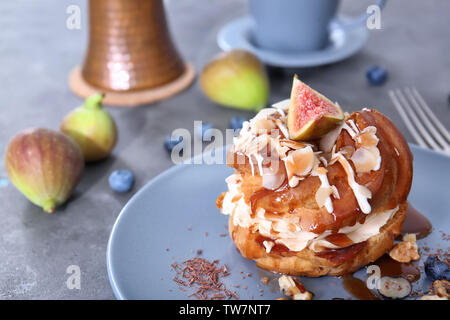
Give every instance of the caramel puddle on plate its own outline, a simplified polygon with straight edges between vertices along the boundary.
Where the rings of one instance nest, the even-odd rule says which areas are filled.
[[[413,263],[401,263],[394,260],[387,254],[386,254],[373,263],[379,266],[381,271],[381,276],[402,277],[406,279],[411,282],[416,282],[420,277],[420,268]]]
[[[415,208],[409,204],[408,205],[406,213],[406,218],[403,224],[402,235],[409,233],[415,233],[417,238],[418,239],[422,239],[429,235],[432,230],[432,226],[429,220]]]
[[[381,271],[381,276],[403,277],[409,281],[414,282],[420,279],[420,268],[413,263],[401,263],[394,260],[387,254],[386,254],[373,263],[374,264],[379,266]],[[429,220],[415,208],[409,204],[408,204],[406,216],[403,226],[402,235],[415,232],[417,239],[422,239],[429,235],[432,230],[432,226]],[[352,297],[361,300],[383,300],[371,290],[367,288],[366,283],[362,280],[355,277],[351,274],[342,276],[342,286]],[[273,274],[269,279],[269,283],[264,287],[268,287],[269,291],[273,293],[279,291],[277,278],[277,274]],[[342,298],[333,298],[333,300],[345,300]],[[258,272],[261,278],[264,272]],[[268,276],[265,272],[264,276]]]
[[[382,300],[375,293],[368,289],[365,282],[355,277],[351,273],[346,275],[342,276],[342,284],[344,289],[354,298],[361,300]]]

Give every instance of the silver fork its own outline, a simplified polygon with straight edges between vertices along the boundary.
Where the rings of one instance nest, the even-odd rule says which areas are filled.
[[[426,148],[431,148],[436,151],[450,155],[450,134],[431,110],[425,101],[416,89],[405,88],[403,91],[398,89],[389,91],[389,95],[393,103],[410,132],[416,140],[418,144]]]

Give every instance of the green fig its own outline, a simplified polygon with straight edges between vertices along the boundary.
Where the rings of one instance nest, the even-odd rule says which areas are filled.
[[[117,128],[114,120],[110,114],[102,106],[103,94],[97,93],[87,98],[84,105],[75,109],[64,118],[59,129],[73,139],[79,146],[87,162],[95,161],[103,159],[109,155],[116,144],[117,140]]]
[[[269,94],[269,81],[263,65],[255,55],[247,51],[241,50],[232,50],[218,55],[205,66],[200,75],[200,81],[201,87],[206,95],[213,101],[219,104],[226,106],[240,109],[257,111],[267,105]]]
[[[53,213],[56,207],[64,203],[70,196],[77,185],[81,177],[84,170],[84,160],[80,149],[70,138],[59,132],[47,129],[37,128],[32,128],[23,131],[15,136],[10,142],[6,151],[5,164],[8,175],[11,181],[30,201],[39,206],[49,213]]]

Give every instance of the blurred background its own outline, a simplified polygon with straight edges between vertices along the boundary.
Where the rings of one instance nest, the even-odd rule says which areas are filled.
[[[234,117],[250,118],[254,112],[223,107],[207,98],[201,88],[198,77],[205,65],[221,50],[217,43],[217,35],[228,22],[248,14],[247,0],[164,0],[171,37],[182,59],[192,64],[198,76],[191,85],[179,93],[164,100],[134,108],[106,107],[117,123],[119,139],[111,156],[101,162],[87,165],[81,182],[71,200],[54,216],[43,214],[40,208],[26,201],[8,180],[4,160],[7,143],[18,132],[29,127],[43,127],[58,130],[62,117],[83,103],[83,99],[73,93],[69,86],[68,78],[74,67],[83,63],[88,44],[88,2],[73,0],[17,0],[0,2],[0,177],[1,181],[0,198],[0,299],[112,299],[113,295],[107,277],[105,261],[106,244],[113,224],[121,209],[134,192],[156,175],[173,165],[169,154],[164,147],[164,140],[175,128],[185,128],[193,132],[193,120],[200,120],[222,130],[230,127],[229,120]],[[445,127],[450,127],[450,60],[449,23],[450,1],[390,0],[381,13],[381,29],[367,30],[368,36],[367,43],[350,57],[335,63],[306,68],[267,66],[270,86],[268,105],[289,97],[293,76],[296,72],[302,80],[340,105],[344,110],[350,112],[365,107],[376,108],[391,118],[410,143],[414,141],[388,96],[388,90],[413,86],[418,89]],[[108,176],[112,171],[125,168],[132,170],[136,179],[132,193],[112,193],[108,186]],[[339,9],[340,13],[350,16],[360,15],[373,1],[357,1],[343,0]],[[82,272],[82,290],[71,290],[65,286],[68,265],[79,265]],[[373,85],[367,80],[366,72],[373,65],[382,66],[388,73],[387,81],[380,85]],[[81,29],[69,29],[66,22],[70,15],[67,10],[70,5],[80,6]]]

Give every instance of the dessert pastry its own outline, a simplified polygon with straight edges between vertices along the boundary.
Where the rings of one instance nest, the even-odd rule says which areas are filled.
[[[407,197],[412,183],[412,155],[404,138],[389,119],[378,111],[368,109],[344,115],[337,106],[333,125],[321,126],[320,136],[308,131],[308,136],[315,139],[306,141],[292,140],[287,120],[297,108],[308,108],[299,114],[313,116],[311,121],[301,120],[314,130],[314,121],[323,122],[321,108],[333,109],[322,100],[323,96],[304,85],[300,91],[293,90],[291,98],[262,110],[250,121],[246,122],[227,153],[227,164],[235,169],[235,173],[227,178],[228,190],[219,196],[216,203],[223,214],[229,215],[229,232],[240,253],[248,259],[255,260],[259,267],[286,274],[316,277],[326,275],[340,275],[352,272],[374,261],[393,247],[395,237],[401,233],[407,205]],[[307,99],[299,99],[299,95],[310,97]],[[341,122],[335,120],[342,113]],[[296,136],[302,131],[296,128]]]

